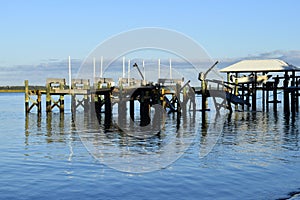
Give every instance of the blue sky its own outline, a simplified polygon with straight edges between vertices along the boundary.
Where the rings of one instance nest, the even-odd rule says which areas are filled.
[[[73,58],[83,59],[100,43],[113,35],[132,29],[144,27],[160,27],[178,31],[192,38],[201,45],[213,59],[225,59],[270,56],[287,58],[291,57],[293,62],[298,62],[300,58],[300,23],[299,19],[300,1],[294,0],[277,1],[273,0],[189,0],[185,1],[167,0],[137,1],[133,0],[121,1],[93,1],[89,0],[85,1],[53,0],[49,1],[31,0],[26,1],[18,0],[1,0],[0,13],[0,67],[11,68],[23,65],[36,65],[47,62],[66,59],[69,55]]]

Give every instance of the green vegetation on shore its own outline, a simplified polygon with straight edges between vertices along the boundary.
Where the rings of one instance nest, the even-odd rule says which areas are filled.
[[[0,92],[24,92],[25,90],[25,86],[0,86]],[[46,87],[44,86],[29,86],[29,90],[46,90]]]

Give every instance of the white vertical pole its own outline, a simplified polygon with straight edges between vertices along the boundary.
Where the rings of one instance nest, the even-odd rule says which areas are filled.
[[[172,64],[171,59],[169,60],[170,66],[170,79],[172,79]]]
[[[96,72],[96,61],[94,56],[93,61],[93,82],[95,85],[95,80],[96,74],[95,76]]]
[[[128,60],[128,85],[130,85],[130,60]]]
[[[122,78],[125,78],[125,57],[123,57],[123,73]]]
[[[101,56],[100,65],[100,78],[102,78],[103,74],[103,56]]]
[[[69,73],[69,89],[71,89],[71,59],[69,55],[68,59],[68,63]]]
[[[145,70],[145,66],[144,59],[142,63],[143,68],[143,72],[144,76],[143,84],[146,85],[146,79]]]
[[[160,79],[160,59],[158,59],[158,79]]]

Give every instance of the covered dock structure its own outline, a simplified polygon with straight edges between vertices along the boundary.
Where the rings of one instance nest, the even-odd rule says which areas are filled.
[[[282,102],[278,98],[278,93],[280,89],[283,93],[283,107],[285,113],[294,113],[299,111],[299,104],[300,76],[296,73],[300,71],[300,68],[278,59],[264,59],[260,60],[243,60],[233,64],[220,70],[221,73],[227,73],[227,82],[232,84],[236,95],[252,104],[250,105],[253,111],[257,111],[257,91],[262,91],[262,111],[269,110],[269,104],[273,104],[274,111],[277,111],[277,104]],[[270,97],[274,97],[271,100]]]

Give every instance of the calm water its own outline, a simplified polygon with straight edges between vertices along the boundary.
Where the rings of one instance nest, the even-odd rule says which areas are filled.
[[[0,174],[0,199],[144,199],[277,199],[286,198],[296,199],[300,189],[300,156],[299,117],[291,118],[282,116],[281,112],[268,114],[261,112],[237,112],[227,117],[223,124],[223,130],[217,143],[209,154],[203,158],[199,154],[199,147],[208,136],[203,133],[197,113],[194,131],[196,137],[192,144],[177,161],[162,169],[146,173],[133,173],[121,172],[109,167],[93,157],[81,142],[78,131],[72,121],[72,116],[68,108],[63,117],[55,112],[48,116],[43,112],[39,119],[36,113],[32,113],[26,118],[24,112],[24,94],[0,94],[0,116],[1,124],[0,157],[1,161]],[[166,120],[172,122],[172,116]]]

